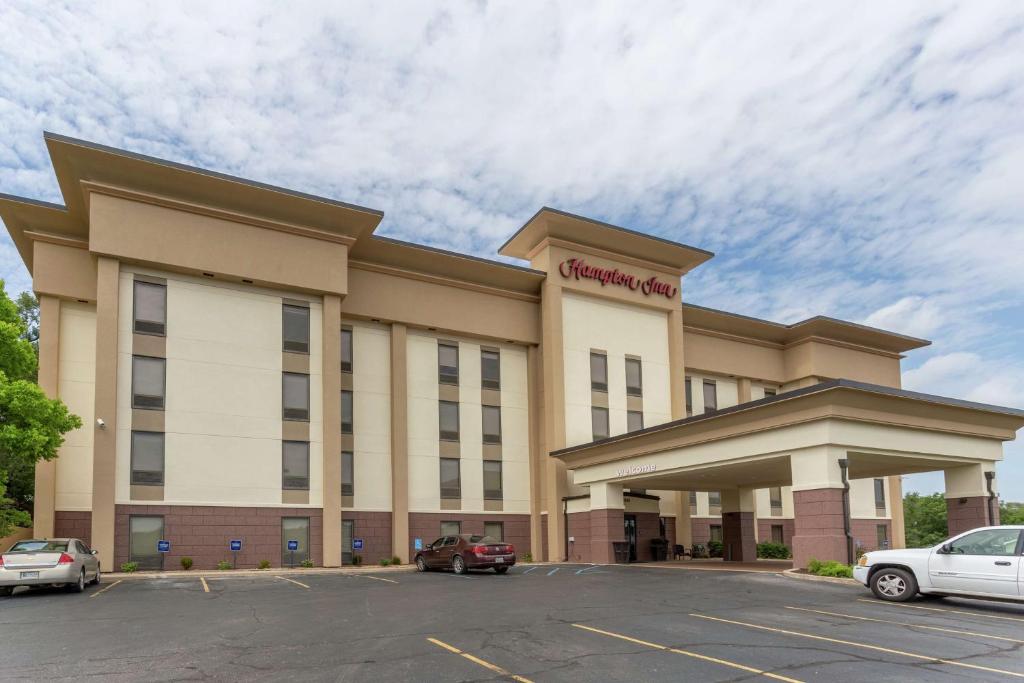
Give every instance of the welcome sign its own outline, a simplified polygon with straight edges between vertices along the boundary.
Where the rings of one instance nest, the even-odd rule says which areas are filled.
[[[638,290],[645,295],[661,295],[671,299],[676,296],[678,289],[674,284],[660,280],[654,276],[644,280],[634,275],[623,272],[617,268],[611,269],[589,265],[583,259],[572,257],[562,262],[559,266],[559,272],[564,278],[589,279],[600,282],[602,286],[610,285],[623,287],[634,291]]]

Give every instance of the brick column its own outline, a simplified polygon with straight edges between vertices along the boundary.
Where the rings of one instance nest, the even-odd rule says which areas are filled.
[[[816,559],[824,561],[835,560],[844,563],[848,562],[847,541],[844,524],[843,488],[823,488],[793,492],[794,512],[793,563],[796,568],[805,567],[810,559]]]
[[[756,562],[756,534],[755,501],[753,489],[737,489],[721,491],[722,512],[723,558],[728,561],[741,562]]]
[[[956,535],[975,528],[999,524],[998,497],[990,499],[986,473],[994,471],[994,463],[979,463],[944,470],[946,490],[945,494],[947,505],[947,529],[950,536]],[[995,483],[993,479],[993,491]]]
[[[619,484],[596,483],[590,486],[591,563],[608,564],[615,562],[613,542],[625,541],[623,487]]]

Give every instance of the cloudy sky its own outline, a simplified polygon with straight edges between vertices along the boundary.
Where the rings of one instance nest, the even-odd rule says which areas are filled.
[[[718,256],[686,279],[683,297],[695,303],[790,323],[820,313],[935,340],[904,360],[904,387],[951,396],[1024,408],[1024,2],[700,3],[446,3],[443,10],[421,3],[289,3],[282,12],[280,3],[40,3],[7,0],[0,10],[0,191],[61,202],[41,135],[48,130],[384,210],[380,234],[487,256],[541,205],[549,205],[713,250]],[[999,473],[1006,498],[1024,500],[1024,445],[1012,443]],[[29,288],[29,279],[6,233],[0,231],[0,274],[11,292]],[[942,475],[919,475],[906,480],[908,489],[938,490]]]

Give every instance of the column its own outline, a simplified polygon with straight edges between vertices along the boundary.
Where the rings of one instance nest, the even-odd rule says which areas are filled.
[[[975,528],[999,524],[998,497],[990,497],[986,473],[994,473],[994,463],[977,463],[971,465],[955,467],[945,470],[945,495],[947,506],[947,523],[948,533],[952,536]],[[995,492],[995,481],[993,477],[992,488]]]
[[[391,345],[390,392],[391,427],[392,505],[392,552],[405,563],[409,562],[410,548],[408,502],[409,495],[408,482],[408,408],[407,385],[408,381],[407,362],[407,327],[403,324],[396,323],[391,326],[390,341]]]
[[[692,527],[692,521],[690,511],[689,496],[689,492],[685,491],[675,492],[675,501],[677,513],[676,518],[675,538],[674,543],[688,549],[693,545]]]
[[[748,378],[739,378],[737,383],[738,395],[738,403],[741,404],[752,401],[752,381]]]
[[[750,488],[739,488],[721,490],[723,546],[723,559],[727,561],[740,562],[753,562],[757,560],[756,547],[756,503],[754,489]]]
[[[60,299],[42,294],[39,298],[40,332],[39,341],[38,382],[40,387],[50,399],[59,397]],[[36,537],[49,538],[55,535],[56,460],[41,460],[36,464],[35,475],[33,532]],[[93,425],[85,424],[82,429],[94,429]]]
[[[794,513],[793,562],[796,568],[806,567],[809,560],[816,559],[824,561],[833,560],[845,563],[850,562],[845,522],[846,516],[843,500],[843,484],[838,460],[846,455],[841,449],[823,446],[791,454],[790,459],[792,473]]]
[[[903,503],[902,478],[898,475],[887,477],[888,503],[891,521],[891,528],[890,549],[901,549],[906,547],[905,534],[905,523]]]
[[[610,564],[616,562],[612,542],[625,541],[623,488],[621,484],[599,483],[590,485],[591,562],[599,564]]]
[[[542,318],[543,340],[542,344],[544,401],[544,444],[541,451],[544,461],[544,510],[547,514],[548,556],[544,559],[548,561],[565,560],[565,520],[563,508],[563,499],[567,493],[567,471],[563,461],[545,455],[565,446],[565,417],[562,318],[562,289],[549,278],[545,283],[542,293]]]
[[[529,346],[527,351],[529,448],[530,532],[530,554],[536,560],[543,560],[542,514],[542,501],[544,464],[543,439],[542,435],[543,427],[543,378],[539,346]]]
[[[341,298],[337,295],[325,295],[323,299],[322,342],[322,410],[323,475],[322,506],[323,567],[340,567],[342,554],[341,447]]]
[[[94,429],[92,512],[91,517],[91,546],[98,551],[99,560],[104,571],[114,571],[116,451],[117,419],[118,300],[119,276],[119,263],[116,259],[100,256],[97,265],[95,393],[94,405],[96,418],[104,420],[104,428],[99,428],[97,424],[83,427]]]
[[[672,421],[686,418],[685,393],[685,363],[683,317],[681,305],[669,312],[669,352],[671,415]],[[690,513],[688,491],[679,491],[675,493],[676,520],[674,543],[689,549],[692,545],[692,524]]]

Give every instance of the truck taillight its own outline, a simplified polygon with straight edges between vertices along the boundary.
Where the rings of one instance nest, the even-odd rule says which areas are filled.
[[[74,560],[70,554],[66,553],[62,553],[58,561],[58,564],[73,564]]]

